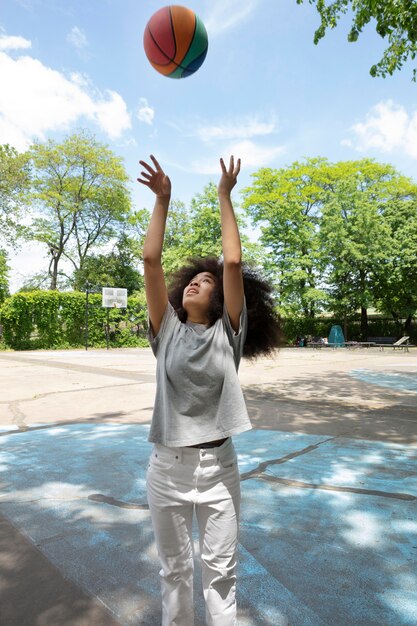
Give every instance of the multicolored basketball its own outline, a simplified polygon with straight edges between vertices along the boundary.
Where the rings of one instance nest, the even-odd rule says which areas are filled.
[[[176,5],[170,5],[162,8],[152,15],[146,26],[144,34],[144,47],[146,55],[152,66],[160,73],[171,78],[185,78],[198,70],[204,61],[207,53],[208,45],[207,31],[202,21],[191,9]]]

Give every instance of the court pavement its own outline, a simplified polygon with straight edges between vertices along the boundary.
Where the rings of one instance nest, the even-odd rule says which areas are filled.
[[[235,438],[241,474],[242,506],[239,552],[238,592],[240,626],[350,626],[409,626],[417,624],[417,470],[417,351],[283,349],[276,358],[241,364],[240,376],[254,429]],[[155,387],[155,361],[149,349],[44,352],[0,352],[0,623],[5,626],[160,625],[158,566],[145,493],[145,475],[150,447],[147,437]],[[204,609],[196,562],[196,626],[204,624]]]

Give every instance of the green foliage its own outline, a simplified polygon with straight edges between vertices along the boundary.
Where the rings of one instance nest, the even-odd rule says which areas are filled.
[[[330,311],[337,315],[350,316],[362,309],[362,337],[368,336],[367,321],[367,309],[372,305],[397,317],[411,317],[417,309],[417,260],[415,252],[417,229],[417,186],[397,172],[392,166],[377,163],[368,159],[335,163],[317,157],[302,163],[297,162],[281,170],[262,169],[254,174],[254,184],[243,191],[245,208],[254,221],[261,229],[261,240],[266,250],[266,267],[277,288],[279,310],[283,317],[295,316],[316,317],[323,311]]]
[[[283,331],[285,339],[288,344],[294,344],[297,336],[302,337],[310,336],[316,338],[321,338],[328,337],[330,330],[332,324],[340,324],[343,329],[343,325],[339,320],[331,318],[316,318],[296,316],[282,318]]]
[[[51,258],[48,272],[51,279],[51,289],[56,289],[60,263],[63,258],[70,260],[75,269],[80,269],[90,251],[103,245],[119,234],[130,213],[130,194],[127,187],[128,178],[121,159],[87,133],[80,133],[68,137],[60,144],[51,140],[45,143],[35,143],[30,150],[30,161],[33,173],[31,186],[26,195],[26,199],[36,213],[29,230],[28,238],[38,241],[44,244]]]
[[[117,287],[126,288],[129,296],[136,291],[142,290],[144,286],[143,277],[136,268],[138,259],[134,250],[134,244],[125,234],[117,242],[110,254],[103,254],[86,257],[81,268],[75,271],[72,280],[72,287],[76,290],[82,291],[86,289],[86,285],[101,287]]]
[[[400,70],[407,60],[414,60],[417,52],[417,3],[413,0],[333,0],[326,3],[325,0],[308,0],[310,4],[315,4],[321,19],[321,25],[315,30],[314,41],[315,45],[324,37],[328,28],[332,29],[336,27],[340,18],[349,11],[352,13],[352,25],[347,37],[349,42],[356,42],[363,30],[370,22],[374,22],[376,31],[388,44],[380,61],[370,67],[371,77],[392,75],[396,70]],[[413,80],[416,81],[417,75],[416,67],[413,71]],[[297,0],[297,4],[301,4],[306,0]]]
[[[145,208],[143,208],[131,213],[127,221],[127,227],[131,236],[130,240],[133,252],[136,258],[142,261],[142,254],[145,236],[150,222],[151,214],[149,210]],[[174,200],[172,204],[176,204]]]
[[[21,216],[23,201],[22,197],[29,180],[29,171],[27,155],[18,153],[13,147],[6,144],[0,146],[0,239],[9,245],[15,246],[18,239],[25,233],[25,228],[18,222]]]
[[[368,308],[373,300],[373,290],[375,279],[375,274],[390,254],[390,230],[381,213],[381,208],[392,199],[399,175],[392,166],[375,163],[371,160],[364,159],[360,161],[336,163],[332,169],[332,183],[327,191],[323,206],[320,227],[320,237],[323,265],[326,269],[326,281],[329,285],[330,306],[334,312],[352,313],[360,307]]]
[[[390,235],[386,243],[390,252],[384,263],[379,266],[375,274],[375,291],[376,303],[379,309],[390,314],[396,319],[401,317],[410,318],[414,315],[417,307],[417,256],[416,252],[417,230],[417,186],[408,184],[410,182],[406,180],[398,194],[384,209],[384,218],[390,230]]]
[[[86,294],[79,292],[36,291],[25,293],[18,293],[6,299],[0,310],[0,322],[3,327],[3,341],[6,346],[15,350],[71,348],[84,347],[86,338]],[[148,346],[146,335],[147,314],[144,294],[138,294],[129,298],[127,310],[113,309],[109,310],[109,329],[110,343],[112,347],[131,346]],[[101,307],[101,294],[89,294],[88,319],[88,346],[93,347],[106,347],[107,310]]]
[[[243,190],[243,206],[255,224],[261,227],[260,241],[266,248],[264,267],[276,286],[280,311],[284,314],[302,311],[304,315],[313,317],[322,305],[326,295],[320,284],[321,265],[318,226],[330,165],[327,160],[319,157],[301,162],[295,162],[290,167],[277,170],[263,168],[253,174],[254,184]]]
[[[183,202],[174,199],[171,203],[169,209],[164,240],[163,257],[164,270],[167,276],[179,268],[188,257],[212,255],[221,256],[222,251],[221,240],[221,227],[217,188],[214,183],[210,183],[204,187],[204,191],[193,198],[188,209]],[[262,250],[259,244],[250,241],[243,231],[246,224],[242,216],[237,213],[237,219],[241,235],[243,259],[253,265],[260,265]],[[130,221],[135,231],[138,242],[142,247],[151,214],[145,209],[136,213]]]
[[[214,183],[210,183],[204,187],[203,193],[199,194],[192,198],[190,208],[186,209],[183,203],[171,204],[168,215],[166,235],[164,242],[163,259],[164,268],[167,275],[178,269],[183,264],[185,259],[195,256],[201,257],[211,255],[220,257],[222,253],[220,212],[218,201],[217,187]],[[237,214],[237,219],[241,234],[243,258],[251,261],[257,246],[250,243],[248,237],[243,234],[244,220]]]
[[[9,294],[8,273],[10,269],[7,263],[7,255],[4,250],[0,249],[0,306],[2,303]]]
[[[288,344],[294,344],[297,336],[302,337],[310,336],[313,338],[321,338],[328,337],[333,324],[340,325],[344,330],[344,318],[334,317],[319,317],[314,319],[302,317],[289,317],[282,320],[285,339]],[[398,339],[404,334],[403,323],[392,319],[378,318],[368,320],[368,333],[364,340],[370,337],[394,337]],[[347,325],[347,336],[345,339],[351,341],[359,341],[362,339],[361,320],[357,317],[348,320]],[[410,328],[409,336],[414,344],[417,340],[417,322],[413,323]]]

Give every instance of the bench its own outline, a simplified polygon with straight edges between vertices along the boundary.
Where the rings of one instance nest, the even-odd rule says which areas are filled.
[[[385,347],[391,347],[395,350],[396,349],[402,349],[408,352],[410,347],[416,347],[412,344],[408,343],[409,336],[404,336],[398,340],[392,337],[379,337],[367,338],[375,341],[374,346],[379,347],[382,352]]]
[[[371,342],[378,345],[391,345],[395,343],[396,341],[396,337],[368,337],[366,341]]]

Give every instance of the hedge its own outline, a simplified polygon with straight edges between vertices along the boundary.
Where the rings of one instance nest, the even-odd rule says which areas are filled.
[[[282,320],[286,343],[293,343],[297,336],[302,337],[310,336],[314,338],[329,336],[331,326],[335,324],[340,326],[344,331],[344,320],[335,318],[302,318],[295,317]],[[382,318],[368,318],[368,337],[394,337],[398,339],[404,335],[403,324],[392,319]],[[361,341],[361,323],[359,319],[350,319],[347,323],[347,336],[346,340],[355,341]],[[410,335],[411,340],[416,344],[417,338],[417,320],[414,318]]]
[[[0,309],[0,324],[2,328],[2,347],[17,350],[77,348],[84,347],[86,342],[86,294],[82,292],[33,291],[15,294],[5,300]],[[146,338],[147,310],[144,294],[128,297],[128,305],[126,309],[109,309],[109,346],[114,347],[142,347],[150,345]],[[282,320],[286,342],[292,344],[297,336],[328,337],[332,324],[337,324],[344,328],[343,320],[332,318],[302,318],[295,317]],[[101,294],[89,294],[88,319],[88,347],[107,347],[106,333],[107,310],[101,307]],[[368,322],[368,336],[388,336],[398,338],[404,334],[402,325],[391,319],[371,318]],[[348,340],[360,340],[360,320],[348,320]],[[413,320],[411,335],[412,342],[417,343],[417,321]]]
[[[2,338],[4,347],[16,350],[74,348],[84,347],[86,342],[86,294],[81,292],[34,291],[18,293],[6,299],[0,309],[0,323],[2,327]],[[129,296],[127,309],[109,309],[109,344],[114,347],[149,346],[146,335],[147,311],[144,296]],[[106,333],[107,310],[101,307],[101,294],[88,294],[88,347],[103,347],[107,346]]]

